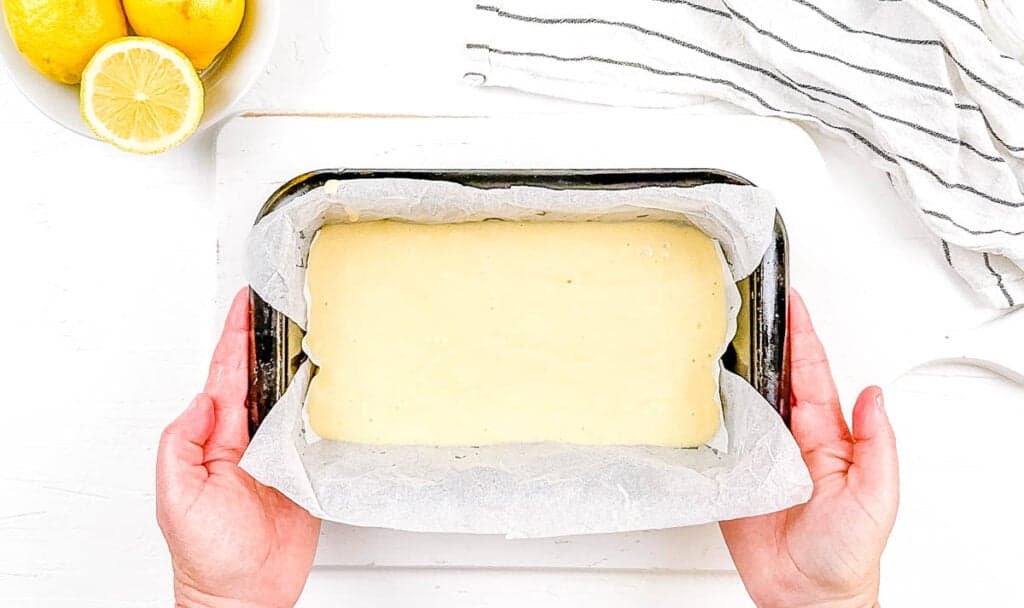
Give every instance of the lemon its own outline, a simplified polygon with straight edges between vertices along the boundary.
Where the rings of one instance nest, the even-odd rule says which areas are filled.
[[[154,39],[139,37],[126,37],[111,42],[100,48],[84,70],[80,94],[82,116],[98,137],[128,151],[147,154],[163,152],[182,143],[198,126],[204,110],[204,91],[199,76],[186,56],[174,48]]]
[[[120,0],[3,0],[5,20],[13,42],[34,68],[52,80],[69,84],[79,83],[84,68],[97,49],[108,41],[127,35],[126,23]]]
[[[205,69],[224,48],[228,45],[238,32],[245,10],[245,0],[124,0],[124,8],[130,23],[137,34],[158,39],[179,49],[190,59],[197,70]]]

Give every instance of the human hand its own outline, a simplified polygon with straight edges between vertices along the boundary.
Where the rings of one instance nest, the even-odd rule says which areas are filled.
[[[248,290],[242,290],[235,298],[214,355],[204,393],[197,396],[188,409],[164,430],[158,450],[156,484],[157,519],[172,556],[176,605],[188,608],[291,607],[297,601],[311,569],[321,522],[274,489],[263,486],[237,466],[248,443],[246,400],[248,388]]]
[[[894,435],[883,406],[882,391],[872,386],[859,395],[854,408],[852,434],[846,425],[825,353],[816,335],[801,297],[793,290],[789,315],[793,397],[791,427],[815,486],[809,503],[767,515],[721,522],[720,527],[740,575],[752,599],[760,607],[836,607],[865,608],[877,606],[880,558],[895,519],[898,503],[898,469]]]

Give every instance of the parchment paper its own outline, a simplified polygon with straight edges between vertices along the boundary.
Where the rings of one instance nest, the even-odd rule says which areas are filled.
[[[318,517],[349,524],[419,531],[505,534],[510,537],[538,537],[676,527],[775,511],[808,500],[812,484],[796,445],[777,413],[747,382],[724,370],[719,371],[724,425],[710,444],[693,450],[652,447],[595,447],[554,444],[523,444],[460,448],[370,446],[319,440],[309,427],[302,410],[312,368],[307,362],[269,414],[243,457],[242,467],[262,483],[273,486]],[[772,240],[774,205],[768,193],[748,186],[710,185],[688,188],[652,187],[627,190],[555,190],[533,187],[478,189],[447,182],[398,179],[334,181],[293,201],[261,220],[251,233],[247,251],[251,286],[264,300],[305,328],[306,316],[305,264],[310,244],[320,226],[335,223],[392,219],[428,223],[448,223],[496,218],[526,221],[676,221],[694,225],[719,241],[731,276],[738,279],[752,273]],[[735,333],[739,296],[734,287],[727,295],[730,312],[729,339]]]

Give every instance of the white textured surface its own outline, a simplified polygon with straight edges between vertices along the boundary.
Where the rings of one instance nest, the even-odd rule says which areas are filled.
[[[213,138],[207,135],[161,158],[133,158],[62,130],[35,112],[4,76],[0,80],[0,174],[4,179],[0,248],[4,268],[0,307],[6,333],[0,376],[5,386],[0,447],[0,606],[167,606],[170,594],[168,559],[153,518],[152,463],[159,431],[202,384],[214,321]],[[885,560],[883,600],[893,605],[1015,605],[1024,600],[1017,578],[1024,563],[1019,548],[1024,540],[1022,497],[1002,480],[1018,478],[1017,430],[1024,422],[1021,388],[966,368],[926,368],[891,385],[888,400],[902,450],[904,497],[899,521]],[[565,109],[568,104],[459,87],[461,2],[431,3],[391,0],[370,3],[334,3],[320,0],[284,6],[281,38],[272,65],[245,107],[346,112],[470,113]],[[944,269],[918,220],[891,194],[887,181],[838,145],[820,141],[836,186],[817,208],[790,211],[791,222],[847,228],[794,270],[844,382],[843,397],[872,377],[844,372],[848,364],[909,344],[908,334],[862,331],[890,318],[928,338],[942,338],[928,320],[949,315],[963,328],[989,318]],[[558,556],[559,541],[527,549],[494,539],[480,544],[468,569],[374,569],[375,560],[399,550],[417,553],[440,568],[451,565],[433,539],[364,535],[328,529],[338,539],[327,550],[343,552],[366,567],[317,570],[302,606],[400,606],[411,600],[426,606],[617,605],[742,606],[744,594],[734,574],[647,574],[625,570],[540,571],[529,568],[543,552]],[[612,564],[637,539],[617,538],[574,549]],[[987,428],[1001,445],[987,454],[975,453],[970,439]],[[834,282],[813,281],[812,264],[844,266]],[[903,260],[910,274],[880,274],[890,256]],[[663,544],[648,557],[672,565],[672,547]],[[475,564],[513,569],[474,569]],[[844,281],[857,289],[836,291]]]

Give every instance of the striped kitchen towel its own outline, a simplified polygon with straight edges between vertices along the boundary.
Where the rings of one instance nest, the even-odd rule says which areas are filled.
[[[917,206],[923,220],[940,238],[947,262],[993,306],[1010,308],[1024,303],[1024,63],[1024,6],[1012,0],[489,0],[474,7],[475,18],[468,36],[467,81],[616,105],[679,106],[717,98],[756,113],[785,117],[841,137],[889,176],[900,196]]]

